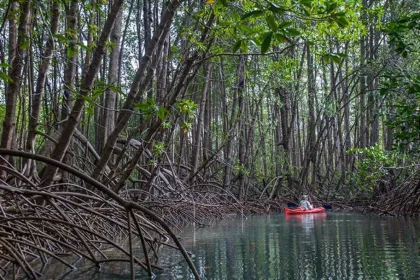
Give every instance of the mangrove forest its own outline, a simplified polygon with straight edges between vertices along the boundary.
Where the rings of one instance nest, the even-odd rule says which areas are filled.
[[[140,269],[151,279],[162,268],[159,261],[168,249],[176,251],[186,265],[192,280],[204,277],[179,235],[182,228],[190,224],[204,229],[213,221],[221,221],[237,213],[243,217],[255,214],[268,216],[300,201],[303,194],[315,205],[335,210],[355,211],[378,216],[417,216],[420,210],[420,31],[420,1],[413,0],[0,0],[0,273],[0,279],[43,279],[44,271],[52,263],[74,271],[80,258],[98,267],[125,262],[132,280]]]

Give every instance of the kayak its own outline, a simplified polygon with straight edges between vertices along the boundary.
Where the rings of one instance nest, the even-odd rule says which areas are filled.
[[[297,207],[296,209],[284,208],[285,215],[286,214],[304,214],[317,213],[321,213],[325,212],[325,208],[324,207],[320,207],[314,208],[311,210],[305,210],[301,207]]]

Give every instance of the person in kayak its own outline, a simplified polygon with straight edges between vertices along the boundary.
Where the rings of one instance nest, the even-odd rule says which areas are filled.
[[[300,207],[301,207],[305,210],[311,210],[313,209],[313,205],[310,203],[308,199],[308,195],[304,195],[303,194],[302,199],[300,202]]]

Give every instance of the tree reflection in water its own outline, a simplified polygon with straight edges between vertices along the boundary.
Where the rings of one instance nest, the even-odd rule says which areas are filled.
[[[251,216],[246,219],[236,219],[219,221],[206,228],[191,227],[184,230],[181,235],[183,243],[188,251],[192,253],[192,259],[204,279],[240,279],[280,279],[284,280],[315,279],[417,279],[420,274],[420,220],[385,217],[365,216],[353,213],[339,213],[329,212],[316,214],[294,215],[274,214],[266,216]],[[94,270],[81,269],[61,278],[51,274],[44,279],[74,280],[107,280],[128,279],[127,265],[122,263],[121,267],[104,266],[99,273]],[[166,250],[158,263],[164,270],[157,273],[156,279],[193,279],[179,252],[175,250]],[[150,279],[139,270],[136,279]]]

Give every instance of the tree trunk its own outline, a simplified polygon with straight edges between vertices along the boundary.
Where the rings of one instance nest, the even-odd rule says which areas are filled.
[[[20,8],[18,6],[18,2],[14,0],[11,4],[11,13],[14,14],[20,10],[19,26],[17,30],[14,16],[10,16],[9,23],[9,62],[10,68],[8,76],[9,80],[6,89],[5,99],[6,99],[5,113],[0,148],[11,149],[16,141],[16,111],[17,101],[19,94],[21,81],[23,74],[25,59],[29,45],[29,22],[31,13],[30,10],[31,0],[26,0],[21,2]],[[1,159],[0,164],[5,164]],[[7,155],[3,159],[8,160]]]
[[[120,11],[117,16],[111,35],[110,39],[113,45],[113,47],[110,55],[108,73],[108,87],[105,93],[105,97],[103,115],[102,119],[103,135],[101,138],[101,146],[107,141],[108,137],[115,128],[115,123],[116,97],[116,93],[115,88],[118,88],[118,68],[120,48],[121,27],[122,23],[122,11]]]
[[[52,58],[55,45],[54,44],[54,36],[57,32],[59,24],[60,12],[60,6],[58,1],[52,1],[51,18],[51,23],[50,36],[44,47],[44,51],[41,62],[38,72],[38,76],[35,91],[31,99],[31,107],[29,119],[28,130],[28,134],[26,144],[26,151],[34,153],[35,144],[35,140],[37,127],[39,120],[41,104],[46,86],[46,82],[47,76]],[[31,167],[31,160],[27,160],[28,165],[26,170],[29,174],[35,172]]]
[[[360,83],[360,95],[359,99],[360,104],[359,113],[360,117],[359,132],[359,144],[361,148],[367,147],[369,137],[368,136],[365,111],[366,111],[366,68],[365,62],[366,58],[366,36],[362,36],[360,42],[360,66],[361,70]],[[366,11],[367,7],[367,0],[363,0],[362,15],[362,20],[366,25],[366,21],[367,13]]]
[[[73,93],[75,90],[75,78],[77,66],[77,32],[75,32],[77,29],[78,5],[78,0],[70,1],[67,11],[66,18],[66,31],[68,39],[70,43],[67,47],[65,54],[65,65],[63,81],[64,82],[63,99],[60,119],[62,121],[66,120],[69,114],[72,107],[73,101]]]
[[[203,67],[204,81],[199,109],[197,122],[196,129],[193,142],[193,146],[191,162],[192,167],[191,170],[190,177],[196,173],[198,167],[199,161],[201,142],[202,138],[201,138],[203,127],[204,121],[204,117],[205,109],[207,101],[208,90],[210,82],[211,64],[206,62]]]
[[[233,163],[232,159],[233,151],[233,143],[236,132],[237,123],[238,119],[238,104],[239,95],[242,94],[244,84],[245,58],[240,55],[237,70],[237,78],[236,87],[234,91],[233,101],[231,109],[231,115],[230,119],[225,123],[230,123],[230,125],[226,125],[225,135],[228,135],[227,143],[225,153],[225,169],[224,180],[223,187],[230,190],[232,167]],[[226,108],[227,113],[227,104],[225,104]]]
[[[309,45],[307,45],[307,60],[308,82],[308,104],[309,116],[307,128],[307,138],[305,152],[303,170],[302,168],[301,176],[302,188],[306,187],[308,181],[308,177],[310,173],[311,162],[313,170],[316,165],[316,152],[315,148],[316,138],[315,110],[315,93],[316,95],[313,59]],[[312,177],[312,183],[314,183],[315,178]]]

